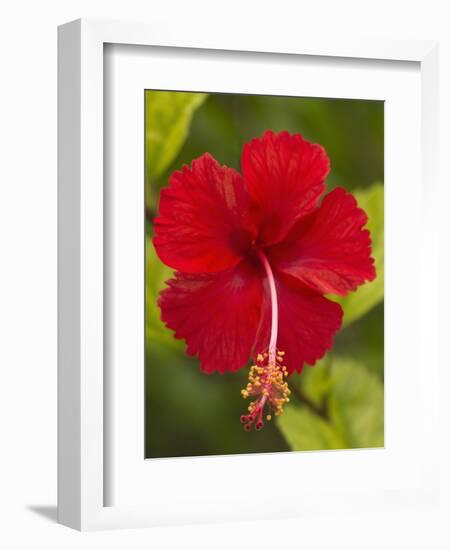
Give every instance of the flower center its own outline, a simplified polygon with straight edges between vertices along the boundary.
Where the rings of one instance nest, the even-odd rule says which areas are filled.
[[[286,381],[287,369],[283,364],[284,352],[276,349],[278,330],[278,305],[275,281],[271,267],[267,258],[262,251],[258,251],[258,256],[265,270],[268,280],[270,293],[271,313],[271,331],[268,351],[257,355],[257,363],[250,368],[248,385],[241,392],[244,398],[254,397],[248,408],[248,414],[240,417],[246,431],[250,431],[253,424],[256,430],[260,430],[264,425],[263,417],[267,408],[266,420],[270,421],[273,413],[277,416],[283,413],[283,404],[289,401],[290,390]]]

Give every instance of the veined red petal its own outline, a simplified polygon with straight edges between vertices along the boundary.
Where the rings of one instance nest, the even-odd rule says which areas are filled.
[[[176,273],[174,278],[168,281],[168,288],[161,292],[159,300],[162,319],[168,327],[175,331],[175,337],[187,340],[187,354],[198,356],[201,362],[201,369],[208,373],[215,371],[222,373],[226,371],[234,371],[247,365],[252,352],[261,313],[262,291],[261,277],[256,268],[245,261],[237,266],[216,274],[188,274]]]
[[[360,285],[375,278],[374,260],[371,256],[371,241],[369,231],[363,228],[367,221],[367,216],[363,210],[359,208],[353,195],[342,188],[337,188],[325,196],[320,207],[311,214],[299,221],[283,242],[266,251],[273,269],[293,277],[313,289],[323,294],[345,295],[354,290]]]
[[[296,221],[312,211],[317,206],[320,196],[325,192],[325,179],[329,172],[329,160],[322,146],[311,143],[298,134],[292,135],[285,131],[277,134],[267,130],[261,138],[255,139],[244,145],[242,157],[242,173],[251,196],[257,207],[260,225],[258,241],[265,246],[277,243],[284,238]]]
[[[235,170],[221,165],[208,153],[193,161],[192,167],[185,166],[171,176],[169,186],[160,192],[159,215],[155,221],[155,236],[153,240],[156,251],[163,262],[173,268],[186,273],[217,272],[238,264],[246,250],[256,235],[256,229],[248,212],[249,204],[249,196],[242,178]]]
[[[327,350],[331,349],[336,332],[341,328],[343,313],[341,306],[291,279],[280,276],[276,276],[276,283],[278,302],[278,330],[277,349],[284,351],[283,363],[290,374],[296,371],[300,373],[305,363],[311,365],[323,357]],[[262,320],[258,334],[255,350],[266,349],[270,338],[271,314],[271,308],[267,289],[264,296]]]

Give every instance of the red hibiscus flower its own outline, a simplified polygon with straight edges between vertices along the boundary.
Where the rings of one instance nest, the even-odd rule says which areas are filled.
[[[161,192],[158,217],[155,221],[154,246],[161,260],[177,271],[160,295],[159,304],[165,324],[187,343],[187,353],[198,357],[205,373],[233,371],[247,366],[251,355],[254,361],[243,396],[252,398],[248,414],[241,417],[246,429],[263,427],[263,415],[280,414],[289,395],[286,377],[296,371],[300,373],[305,363],[313,366],[332,346],[334,336],[341,326],[343,313],[340,305],[326,298],[325,294],[345,295],[365,282],[376,278],[369,231],[363,228],[367,221],[366,213],[356,205],[355,197],[341,187],[322,197],[326,188],[325,179],[329,172],[329,160],[323,148],[304,139],[301,135],[266,131],[262,137],[245,144],[242,155],[242,177],[236,170],[220,165],[208,152],[173,174],[168,187]]]

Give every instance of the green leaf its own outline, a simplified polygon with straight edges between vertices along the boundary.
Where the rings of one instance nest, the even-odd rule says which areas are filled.
[[[297,407],[289,404],[282,416],[280,416],[277,423],[283,435],[293,451],[334,449],[345,448],[347,447],[346,443],[340,436],[337,430],[334,429],[332,425],[313,413],[305,407]]]
[[[372,254],[375,260],[375,264],[377,276],[374,281],[366,283],[347,296],[338,298],[332,297],[332,301],[337,301],[343,307],[344,313],[343,326],[347,326],[361,317],[383,300],[384,294],[384,190],[382,184],[376,183],[369,188],[364,190],[360,190],[354,193],[359,206],[364,209],[368,216],[368,222],[367,227],[370,231],[372,240]]]
[[[329,398],[329,410],[332,423],[339,432],[349,443],[350,448],[382,447],[384,443],[384,391],[383,386],[376,375],[367,370],[362,364],[350,359],[339,359],[332,364],[331,371],[334,382],[332,391]]]
[[[150,238],[146,238],[146,245],[146,311],[145,315],[146,323],[146,338],[149,345],[157,340],[163,346],[181,350],[182,345],[181,341],[175,339],[172,332],[166,328],[160,317],[161,313],[157,302],[160,291],[165,287],[165,282],[173,275],[173,270],[161,262],[156,253]]]
[[[305,397],[295,398],[296,391],[293,392],[293,402],[286,406],[284,414],[277,419],[277,425],[293,451],[327,449],[379,447],[384,445],[384,395],[383,386],[379,379],[362,364],[353,360],[344,358],[333,358],[332,365],[326,365],[324,361],[304,373],[301,377],[308,376],[302,382],[301,391],[308,400],[318,406],[325,399],[327,415],[325,419],[305,403]]]
[[[164,171],[175,158],[182,146],[186,138],[193,113],[207,98],[207,94],[201,93],[147,91],[145,95],[146,107],[146,171],[148,180],[154,182]]]
[[[313,367],[305,367],[301,375],[302,376],[291,377],[289,380],[289,385],[297,387],[298,385],[299,390],[306,394],[309,399],[318,407],[322,406],[324,401],[329,393],[333,382],[329,372],[331,357],[329,353]]]

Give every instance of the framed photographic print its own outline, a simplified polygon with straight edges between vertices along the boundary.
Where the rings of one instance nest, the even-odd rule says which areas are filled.
[[[291,516],[357,508],[368,511],[434,503],[437,495],[436,446],[437,338],[438,309],[434,158],[437,140],[436,43],[412,41],[311,41],[237,33],[232,38],[220,27],[194,38],[186,30],[176,34],[153,24],[82,20],[59,28],[59,521],[82,530]]]
[[[384,105],[382,101],[147,90],[145,94],[146,124],[146,313],[145,456],[151,458],[378,447],[384,447],[383,373],[384,369],[383,256]],[[184,142],[171,142],[172,131],[180,125]],[[327,299],[327,294],[337,294],[339,302]],[[226,167],[215,159],[223,157]],[[254,429],[261,434],[247,434]]]

